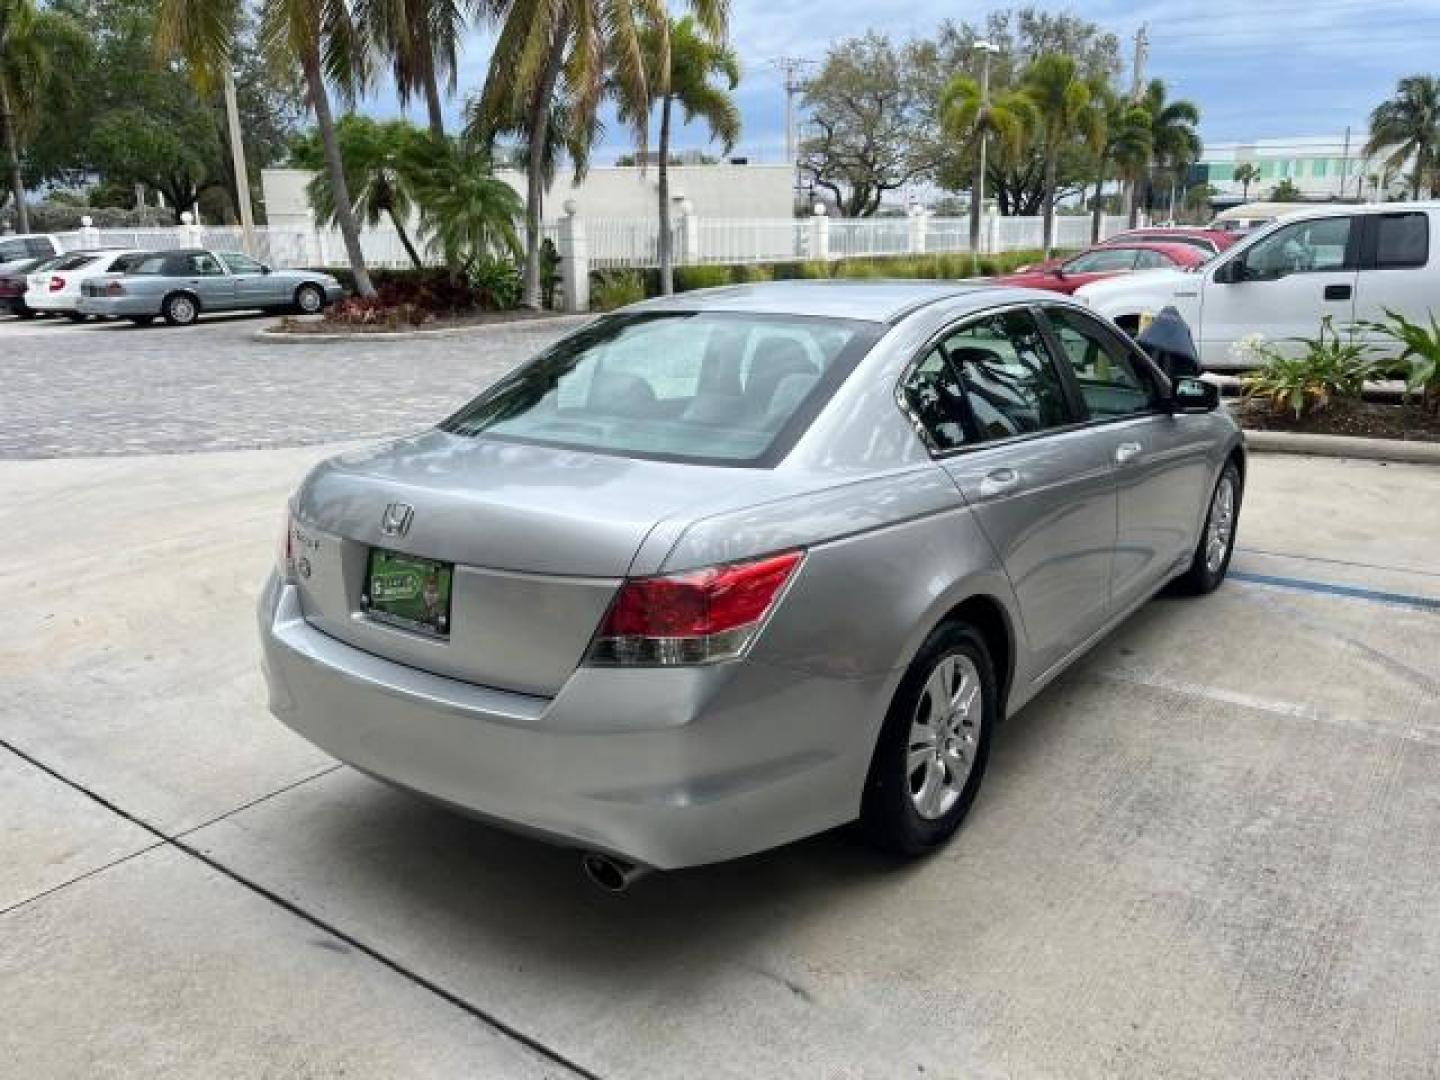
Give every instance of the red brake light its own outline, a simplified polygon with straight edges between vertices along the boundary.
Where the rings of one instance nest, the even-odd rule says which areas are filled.
[[[51,277],[48,288],[50,292],[58,292],[64,289],[66,284],[65,278],[56,275]]]
[[[105,294],[111,296],[119,296],[125,294],[125,289],[123,283],[119,281],[112,281],[107,284],[105,288]]]
[[[743,652],[804,555],[794,551],[743,563],[725,565],[671,576],[628,580],[622,585],[591,648],[588,659],[591,663],[665,665],[709,662],[732,658]]]

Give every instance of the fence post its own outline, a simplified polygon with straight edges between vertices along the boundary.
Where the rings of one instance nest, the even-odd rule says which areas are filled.
[[[81,218],[80,239],[80,248],[88,250],[98,249],[101,245],[99,229],[94,227],[92,216],[86,215]]]
[[[202,231],[199,225],[195,224],[194,216],[189,210],[181,213],[181,223],[179,227],[180,247],[198,247],[202,245]]]
[[[982,238],[982,253],[991,254],[999,253],[1001,247],[1000,232],[1000,215],[997,208],[989,211],[986,215],[984,232]]]
[[[571,313],[581,313],[589,310],[589,260],[584,224],[577,214],[578,207],[574,198],[564,202],[565,216],[560,219],[558,250],[562,280],[564,310]]]
[[[909,210],[908,252],[912,254],[922,254],[926,251],[927,212],[924,208],[918,205],[912,205]]]
[[[698,262],[700,256],[699,229],[699,220],[694,211],[694,205],[687,197],[680,200],[680,228],[676,231],[672,231],[672,235],[678,239],[677,249],[674,254],[676,265],[684,265]]]
[[[811,228],[811,258],[818,260],[828,260],[830,256],[830,225],[825,204],[818,202],[814,206],[810,224]]]

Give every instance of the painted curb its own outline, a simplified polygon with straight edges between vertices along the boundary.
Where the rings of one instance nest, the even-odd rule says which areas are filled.
[[[464,327],[454,327],[415,331],[320,334],[310,333],[294,334],[269,328],[260,329],[252,335],[254,340],[271,344],[296,345],[314,344],[395,343],[410,343],[431,339],[464,336],[519,326],[553,326],[563,328],[582,325],[596,316],[590,314],[549,316],[529,319],[515,319]]]
[[[1279,453],[1370,460],[1440,466],[1440,442],[1411,441],[1302,433],[1245,430],[1245,443],[1248,449],[1257,453]]]

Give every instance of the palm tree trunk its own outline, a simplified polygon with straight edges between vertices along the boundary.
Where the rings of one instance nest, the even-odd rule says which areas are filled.
[[[673,235],[671,227],[668,164],[670,140],[671,108],[671,96],[667,93],[662,96],[658,151],[659,155],[658,176],[658,202],[659,218],[658,251],[660,271],[660,290],[663,295],[671,295],[674,291],[673,246]]]
[[[527,187],[525,229],[526,246],[521,306],[530,310],[540,310],[543,302],[540,265],[541,227],[544,192],[544,159],[552,99],[564,57],[568,28],[563,20],[555,28],[549,56],[541,80],[531,100],[528,121]]]
[[[20,233],[29,233],[30,226],[18,145],[8,87],[0,80],[0,124],[4,130],[4,145],[7,171],[16,208],[16,230]]]
[[[442,100],[439,89],[429,32],[421,44],[424,69],[423,74],[429,130],[436,138],[443,138],[445,134]]]
[[[1095,192],[1092,209],[1091,236],[1091,243],[1096,245],[1100,242],[1103,225],[1103,216],[1102,193],[1105,176],[1105,164],[1103,161],[1095,179]]]
[[[1044,185],[1044,194],[1042,202],[1043,226],[1043,247],[1044,255],[1048,260],[1053,249],[1055,224],[1054,215],[1055,191],[1058,166],[1058,156],[1052,151],[1047,151],[1045,162]]]
[[[969,213],[969,249],[972,257],[979,253],[983,210],[981,195],[984,188],[984,179],[985,159],[983,154],[977,151],[971,186]],[[986,139],[986,132],[982,130],[978,133],[981,140]]]
[[[359,235],[359,230],[347,185],[333,117],[317,51],[312,51],[300,59],[312,108],[320,135],[336,209],[335,214],[342,236],[358,294],[363,297],[374,297],[375,290],[364,261]]]
[[[423,263],[404,227],[401,220],[391,207],[387,213],[402,245],[415,268],[419,269],[423,268]]]

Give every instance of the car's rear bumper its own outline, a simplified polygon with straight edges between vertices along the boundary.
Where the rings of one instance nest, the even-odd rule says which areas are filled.
[[[143,297],[126,296],[110,297],[97,297],[82,295],[79,300],[78,311],[90,315],[120,317],[155,315],[159,313],[158,301]]]
[[[739,857],[830,828],[855,818],[889,680],[822,678],[746,661],[706,667],[643,669],[580,668],[554,699],[510,693],[428,673],[372,655],[325,635],[304,620],[297,590],[273,576],[261,600],[259,615],[271,709],[283,722],[319,746],[363,771],[497,823],[578,848],[602,850],[646,866],[667,869]]]
[[[33,291],[27,292],[26,304],[34,311],[49,313],[60,313],[71,312],[80,310],[81,295],[71,293],[51,294]]]

